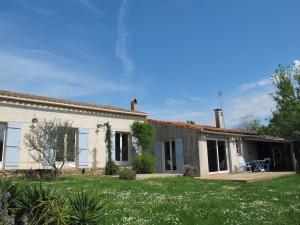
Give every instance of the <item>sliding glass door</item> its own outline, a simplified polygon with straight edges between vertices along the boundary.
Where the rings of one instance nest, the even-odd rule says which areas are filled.
[[[176,159],[176,151],[175,140],[171,141],[168,141],[164,142],[164,161],[165,171],[175,171],[177,170]]]
[[[227,159],[227,154],[226,145],[225,141],[217,140],[207,140],[207,148],[208,158],[209,172],[213,172],[226,171],[228,170]]]

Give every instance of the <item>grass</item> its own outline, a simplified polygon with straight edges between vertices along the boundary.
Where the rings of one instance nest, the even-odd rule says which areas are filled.
[[[294,175],[261,182],[248,184],[226,181],[211,181],[180,177],[176,178],[165,178],[140,181],[121,181],[116,178],[109,177],[89,176],[74,176],[62,177],[57,180],[42,183],[46,185],[52,185],[59,189],[63,195],[69,198],[74,197],[74,192],[82,190],[95,195],[95,197],[106,203],[104,210],[106,224],[193,224],[212,225],[227,224],[231,225],[254,224],[300,225],[300,175]]]

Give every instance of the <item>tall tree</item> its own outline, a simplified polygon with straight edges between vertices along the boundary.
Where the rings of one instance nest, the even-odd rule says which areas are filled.
[[[299,133],[300,129],[300,70],[297,68],[285,67],[281,65],[275,70],[273,77],[273,84],[275,85],[276,91],[271,94],[276,104],[276,109],[272,112],[272,116],[270,120],[268,130],[270,134],[287,138],[300,139]]]
[[[251,115],[247,115],[243,117],[242,117],[240,122],[237,126],[236,128],[239,130],[253,132],[259,132],[262,127],[262,124],[261,124],[259,119],[250,114]]]
[[[295,66],[293,68],[280,65],[276,70],[273,78],[273,82],[277,90],[272,94],[272,96],[276,104],[276,109],[272,112],[272,116],[269,122],[268,127],[264,130],[269,134],[279,136],[289,139],[295,140],[299,141],[294,145],[295,154],[297,163],[297,171],[300,172],[300,68]]]

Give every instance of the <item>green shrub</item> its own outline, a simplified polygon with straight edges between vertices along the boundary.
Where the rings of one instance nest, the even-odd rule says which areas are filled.
[[[119,172],[119,179],[122,180],[132,180],[136,179],[136,172],[134,170],[127,168],[125,168],[120,171]]]
[[[119,166],[117,165],[112,161],[107,161],[105,168],[105,175],[117,175],[119,171]]]
[[[196,175],[196,168],[190,165],[185,165],[184,168],[184,176],[193,177],[197,176]]]
[[[68,224],[69,218],[69,207],[59,194],[51,187],[44,187],[41,185],[36,186],[32,185],[26,187],[23,192],[21,197],[17,204],[17,213],[22,216],[27,218],[28,223],[31,225],[38,225],[42,224],[49,225],[57,225],[62,224],[60,225]]]
[[[155,130],[152,124],[144,122],[135,121],[131,126],[131,129],[134,137],[137,138],[138,144],[142,149],[143,153],[145,153],[150,150],[150,148],[154,141],[155,137]]]
[[[133,170],[134,170],[139,174],[143,174],[154,173],[156,170],[156,160],[154,156],[149,154],[141,154],[143,155],[139,155],[135,157],[134,158],[132,164]]]
[[[70,225],[96,225],[101,224],[101,221],[103,204],[96,200],[96,198],[89,196],[86,194],[82,192],[76,194],[76,198],[70,201],[71,213]]]

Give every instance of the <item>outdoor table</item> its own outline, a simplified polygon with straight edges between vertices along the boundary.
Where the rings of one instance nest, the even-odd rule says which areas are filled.
[[[258,172],[257,171],[261,172],[265,172],[264,166],[265,160],[252,160],[252,164],[253,163],[255,167],[254,172]]]

